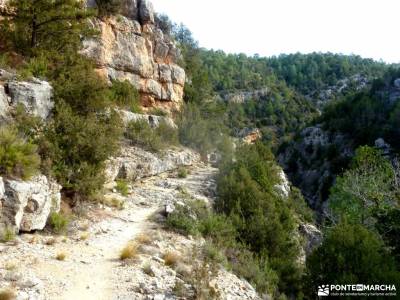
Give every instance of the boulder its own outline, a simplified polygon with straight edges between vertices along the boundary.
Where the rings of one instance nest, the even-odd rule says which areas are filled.
[[[381,150],[384,155],[389,155],[391,151],[391,147],[390,144],[386,143],[384,139],[383,138],[379,138],[377,139],[376,139],[374,144],[377,149]]]
[[[0,69],[0,81],[6,81],[14,79],[16,75],[15,73],[2,69]]]
[[[394,80],[394,84],[395,88],[400,89],[400,78],[398,78]]]
[[[111,183],[118,178],[122,178],[130,181],[134,181],[138,179],[153,176],[170,171],[174,170],[181,166],[189,166],[200,161],[200,156],[192,150],[185,148],[179,148],[167,150],[161,153],[151,153],[139,148],[131,146],[126,146],[122,148],[119,156],[110,158],[106,163],[106,167],[105,174],[107,183]]]
[[[9,111],[9,107],[8,98],[5,92],[4,88],[5,87],[0,85],[0,121],[7,119]]]
[[[52,100],[52,89],[51,85],[47,82],[36,79],[32,79],[31,81],[14,81],[8,82],[6,86],[10,97],[10,106],[15,107],[21,103],[25,108],[27,112],[31,114],[39,117],[45,119],[49,116],[54,106],[54,102]]]
[[[28,181],[5,179],[1,178],[0,183],[0,197],[1,201],[0,212],[0,227],[11,227],[18,231],[26,231],[41,230],[45,227],[49,214],[54,211],[58,212],[60,208],[61,194],[60,195],[61,186],[50,180],[44,175],[38,175]]]
[[[304,239],[305,240],[304,249],[306,256],[307,256],[317,247],[322,243],[322,239],[323,239],[322,233],[317,227],[312,224],[301,224],[299,227],[299,231],[301,235]]]
[[[154,10],[153,6],[151,2],[147,0],[139,0],[139,18],[140,22],[142,25],[150,23],[151,24],[153,24],[155,19],[154,18]]]

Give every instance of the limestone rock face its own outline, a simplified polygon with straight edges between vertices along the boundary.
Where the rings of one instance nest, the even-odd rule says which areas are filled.
[[[275,186],[276,189],[280,195],[286,199],[288,198],[291,190],[290,185],[290,183],[285,173],[282,169],[280,169],[278,174],[280,181],[280,183]]]
[[[313,250],[313,249],[317,247],[322,243],[322,239],[323,239],[322,233],[318,228],[311,224],[301,224],[299,228],[299,230],[300,234],[304,237],[305,241],[304,249],[306,256],[310,254]]]
[[[290,146],[280,153],[278,157],[278,161],[285,171],[288,177],[293,184],[301,189],[303,194],[309,205],[321,215],[323,211],[322,207],[324,202],[327,198],[327,188],[333,184],[335,175],[335,164],[331,161],[325,159],[329,149],[334,149],[335,161],[348,161],[354,156],[354,146],[350,137],[337,133],[331,133],[324,130],[320,124],[315,126],[306,128],[302,130],[300,134],[301,138],[297,141],[292,142]]]
[[[27,112],[33,115],[46,119],[49,115],[54,106],[54,102],[52,100],[52,88],[50,84],[45,81],[41,81],[37,79],[33,79],[32,81],[11,81],[6,84],[7,90],[10,97],[10,106],[15,108],[17,105],[22,104],[25,108]]]
[[[60,207],[61,196],[60,191],[62,187],[52,181],[48,180],[46,176],[40,175],[28,181],[13,180],[0,178],[0,227],[11,227],[18,231],[24,231],[41,230],[45,227],[48,216],[53,211],[59,211]]]
[[[154,23],[154,9],[152,3],[147,0],[139,0],[139,18],[142,24],[150,23]],[[136,4],[136,1],[132,1],[135,2]]]
[[[4,87],[0,85],[0,120],[4,120],[7,119],[8,115],[9,106],[6,93]]]
[[[4,70],[0,70],[0,121],[3,122],[11,120],[11,113],[18,105],[22,105],[29,114],[45,119],[49,117],[54,106],[54,102],[52,98],[53,90],[49,83],[35,78],[29,81],[19,81],[15,80],[14,75]]]
[[[200,156],[192,150],[185,148],[170,149],[160,154],[156,154],[148,152],[136,147],[125,146],[123,147],[119,156],[111,158],[107,161],[105,174],[107,182],[110,183],[114,181],[118,178],[122,178],[129,181],[133,181],[138,179],[152,176],[170,171],[176,169],[180,166],[189,166],[200,161]]]
[[[84,41],[83,54],[95,60],[98,72],[108,80],[127,80],[139,90],[143,107],[163,107],[168,111],[179,110],[183,102],[183,90],[185,82],[185,71],[176,64],[181,54],[173,41],[162,32],[154,23],[154,12],[152,4],[146,0],[126,0],[123,16],[114,16],[104,19],[92,19],[92,26],[100,32],[101,37]]]

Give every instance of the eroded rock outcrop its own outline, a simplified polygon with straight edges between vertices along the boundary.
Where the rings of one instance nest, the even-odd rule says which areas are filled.
[[[293,184],[301,189],[304,196],[310,206],[322,215],[324,202],[328,197],[329,189],[333,182],[338,170],[346,166],[354,154],[354,146],[351,140],[348,136],[338,133],[332,133],[324,130],[320,125],[306,128],[300,133],[299,139],[291,143],[292,144],[279,154],[278,159],[280,164],[283,168]],[[332,159],[325,159],[329,157]]]
[[[113,16],[106,18],[92,20],[92,26],[100,32],[100,37],[84,41],[84,48],[82,53],[96,61],[97,71],[109,80],[127,80],[139,90],[143,107],[163,107],[169,111],[180,110],[183,100],[183,90],[185,82],[185,71],[176,64],[180,56],[180,52],[173,41],[162,32],[154,23],[154,13],[152,5],[149,1],[126,0],[124,4],[126,8],[123,12],[123,16]]]
[[[142,178],[148,177],[163,173],[176,169],[180,166],[189,166],[200,161],[200,156],[192,150],[185,148],[170,149],[158,154],[148,152],[136,147],[126,146],[122,148],[119,156],[111,158],[107,161],[107,166],[105,171],[107,182],[110,183],[120,178],[132,181]]]
[[[322,232],[314,225],[312,224],[301,224],[299,227],[299,231],[301,235],[304,239],[304,250],[307,257],[316,247],[317,247],[321,245],[323,238]]]
[[[0,177],[0,228],[10,227],[18,231],[25,231],[40,230],[44,228],[49,215],[53,211],[58,212],[60,208],[61,194],[60,195],[61,186],[50,180],[44,175],[37,175],[29,181],[25,181],[6,179]]]
[[[54,106],[54,102],[52,98],[53,90],[49,83],[35,78],[29,81],[17,81],[8,77],[9,76],[4,75],[5,82],[0,84],[0,119],[4,121],[9,118],[11,113],[18,105],[22,105],[25,109],[27,113],[37,116],[43,119],[47,119],[49,117]]]

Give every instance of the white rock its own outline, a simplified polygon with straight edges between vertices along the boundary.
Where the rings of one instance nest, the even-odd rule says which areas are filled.
[[[0,226],[9,226],[22,231],[26,231],[39,230],[43,229],[46,224],[49,214],[53,211],[59,211],[60,207],[61,196],[60,191],[62,187],[52,181],[49,181],[44,175],[37,175],[29,181],[12,180],[6,179],[0,181],[0,192],[4,191],[2,199],[2,207],[0,215]]]
[[[151,2],[147,0],[143,0],[139,1],[139,19],[141,23],[141,24],[154,23],[154,10],[153,6]]]
[[[120,156],[109,159],[106,163],[106,179],[108,183],[113,182],[118,177],[124,178],[128,180],[133,181],[138,179],[152,176],[174,170],[181,166],[189,166],[201,160],[199,154],[187,148],[179,148],[167,150],[162,153],[151,153],[136,147],[126,146],[121,149]]]
[[[305,245],[304,249],[307,256],[308,255],[312,252],[314,248],[318,247],[322,242],[323,236],[322,237],[322,232],[316,227],[312,224],[301,224],[299,228],[299,231],[301,235],[305,238]]]
[[[400,89],[400,78],[398,78],[394,80],[394,86],[399,89]]]
[[[276,185],[275,186],[280,195],[287,199],[289,197],[290,191],[290,184],[288,179],[285,173],[282,169],[280,169],[278,174],[280,181],[280,183]]]
[[[9,108],[8,98],[5,92],[4,87],[5,86],[0,85],[0,120],[2,120],[7,119],[10,107]]]
[[[46,119],[49,115],[54,106],[54,102],[52,100],[52,88],[50,84],[45,81],[41,81],[37,79],[32,79],[34,80],[28,82],[16,81],[12,81],[7,84],[10,96],[11,106],[15,107],[19,104],[22,104],[25,108],[27,112],[36,116]]]

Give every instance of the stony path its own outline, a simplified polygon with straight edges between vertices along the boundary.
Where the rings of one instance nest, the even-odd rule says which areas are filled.
[[[121,280],[130,280],[124,277],[122,264],[118,257],[121,249],[131,240],[141,233],[159,226],[148,219],[168,201],[173,200],[182,188],[201,198],[206,197],[205,193],[213,183],[211,178],[216,170],[207,166],[200,165],[193,168],[187,178],[181,179],[165,174],[143,180],[134,184],[131,195],[126,199],[126,206],[125,210],[97,209],[89,213],[90,225],[83,230],[78,230],[71,236],[67,238],[57,237],[57,242],[52,245],[46,245],[46,240],[52,238],[41,234],[35,236],[27,234],[20,237],[17,245],[9,245],[0,250],[1,254],[0,261],[4,267],[10,260],[17,263],[14,270],[9,270],[5,267],[0,268],[0,283],[4,284],[4,279],[12,272],[15,278],[7,279],[20,288],[19,299],[56,299],[77,300],[94,299],[98,300],[107,299],[141,299],[128,289],[124,287],[121,292]],[[66,253],[65,261],[59,261],[54,258],[60,252]],[[80,238],[83,232],[88,233],[89,237],[85,239]],[[27,280],[32,282],[21,284]]]

